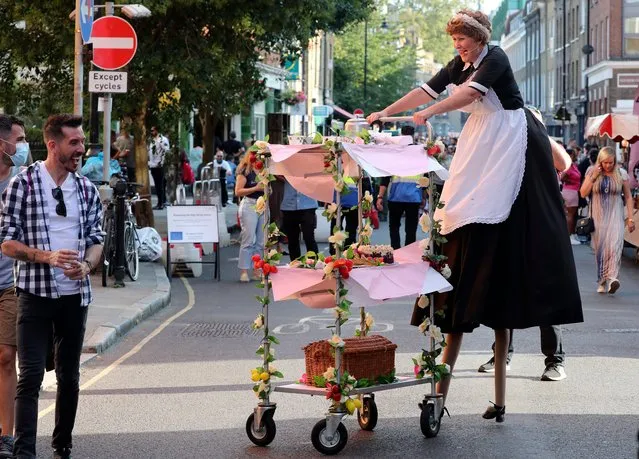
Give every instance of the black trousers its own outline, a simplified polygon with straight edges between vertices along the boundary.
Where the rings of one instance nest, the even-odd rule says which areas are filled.
[[[309,209],[290,211],[282,210],[283,230],[288,239],[288,249],[291,261],[301,256],[300,239],[300,229],[307,251],[318,252],[318,247],[314,233],[316,222],[315,209]]]
[[[344,219],[346,224],[346,229],[345,229],[348,234],[348,236],[345,241],[344,245],[345,249],[355,242],[357,233],[358,221],[358,212],[356,208],[347,212],[341,214],[341,220],[339,227],[341,231],[343,229]],[[331,219],[331,229],[330,227],[331,234],[337,223],[336,219]],[[330,243],[329,247],[329,251],[331,254],[335,254],[334,245]]]
[[[392,249],[399,249],[401,245],[400,233],[401,221],[402,216],[405,214],[405,245],[408,245],[416,241],[416,235],[419,217],[419,213],[420,203],[412,203],[388,201],[389,217],[389,226],[391,243]]]
[[[226,207],[228,200],[228,190],[226,184],[226,177],[224,176],[220,176],[219,181],[220,181],[221,193],[221,203],[222,207]],[[223,173],[224,173],[224,169],[220,169]]]
[[[562,343],[562,332],[560,326],[541,326],[540,329],[541,351],[545,356],[545,365],[559,364],[563,365],[565,358]],[[514,353],[513,340],[513,329],[510,330],[507,362],[510,362]],[[492,348],[494,353],[494,348],[495,344],[493,343]]]
[[[72,432],[75,421],[79,397],[80,359],[86,326],[87,312],[88,308],[81,306],[80,294],[64,296],[57,299],[40,297],[21,291],[19,295],[19,302],[17,320],[17,350],[19,365],[19,377],[15,402],[15,434],[14,457],[22,459],[36,458],[36,445],[39,393],[44,374],[50,334],[53,328],[53,340],[57,386],[55,414],[55,425],[52,438],[53,449],[72,448]]]
[[[158,200],[158,206],[163,206],[166,202],[165,178],[164,173],[164,169],[161,165],[160,167],[154,167],[150,168],[151,174],[153,178],[155,186],[156,193]]]

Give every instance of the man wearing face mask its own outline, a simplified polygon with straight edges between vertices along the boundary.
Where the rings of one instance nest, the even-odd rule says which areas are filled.
[[[17,298],[15,294],[13,275],[13,268],[14,260],[4,254],[0,253],[0,422],[3,434],[0,438],[0,458],[9,458],[13,455],[14,400],[16,393],[17,378],[16,373],[16,336]],[[0,193],[4,192],[10,180],[20,171],[20,167],[24,165],[29,153],[29,147],[26,142],[23,122],[12,116],[0,115],[0,154],[2,158],[0,162]]]

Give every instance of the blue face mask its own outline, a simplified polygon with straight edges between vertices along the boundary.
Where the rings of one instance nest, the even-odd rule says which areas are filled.
[[[16,151],[14,155],[8,155],[14,165],[18,167],[22,166],[26,163],[29,153],[29,144],[26,142],[21,142],[16,144]]]

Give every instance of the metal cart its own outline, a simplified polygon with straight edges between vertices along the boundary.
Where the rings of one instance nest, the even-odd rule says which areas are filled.
[[[364,430],[372,430],[376,427],[378,419],[378,410],[375,398],[375,392],[425,384],[430,384],[430,389],[424,396],[421,404],[420,425],[422,433],[428,438],[435,437],[440,429],[440,421],[443,409],[443,395],[436,393],[435,380],[431,377],[418,378],[401,376],[388,384],[379,384],[351,390],[349,395],[358,395],[363,405],[357,411],[357,416],[360,427]],[[321,453],[330,455],[339,453],[348,442],[348,432],[341,420],[348,414],[344,403],[331,407],[323,419],[317,422],[312,430],[311,437],[313,446]],[[259,446],[266,446],[272,442],[276,434],[276,425],[274,419],[276,405],[267,394],[256,406],[246,421],[246,431],[250,441]],[[301,384],[285,384],[274,386],[273,391],[305,395],[325,395],[326,389]],[[269,363],[268,358],[271,343],[268,337],[268,304],[263,304],[262,311],[264,322],[264,336],[261,342],[264,348],[263,368],[268,372]],[[429,214],[432,221],[434,210],[434,193],[433,172],[429,172]],[[335,350],[335,366],[337,373],[337,380],[340,381],[342,373],[341,364],[344,350],[338,346]],[[342,148],[339,144],[336,150],[338,173],[342,173]],[[342,299],[340,295],[341,277],[336,273],[338,287],[335,292],[335,305],[339,305]],[[412,121],[412,117],[388,117],[381,121]],[[340,221],[341,213],[340,196],[338,192],[336,196],[337,212],[336,219]],[[362,174],[360,169],[358,184],[358,192],[360,202],[362,197]],[[267,275],[264,281],[264,295],[268,296],[271,292]],[[341,336],[340,318],[335,320],[335,335]],[[430,351],[435,350],[435,340],[431,337],[429,341]],[[362,227],[362,209],[359,205],[359,231]],[[360,308],[362,323],[361,330],[364,330],[364,308]],[[430,322],[434,323],[434,307],[430,307]],[[434,304],[433,293],[429,293],[430,305]],[[269,187],[265,188],[265,199],[268,199]],[[340,258],[340,250],[337,246],[336,257]],[[432,135],[432,129],[429,124],[429,139]],[[265,211],[268,223],[268,204]],[[429,244],[432,252],[433,244]]]

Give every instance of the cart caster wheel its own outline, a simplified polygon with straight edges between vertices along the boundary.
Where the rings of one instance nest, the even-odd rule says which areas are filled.
[[[440,425],[441,419],[435,415],[434,411],[435,407],[432,403],[424,403],[420,417],[420,424],[421,430],[424,436],[428,438],[436,437],[440,429]]]
[[[257,446],[267,446],[272,442],[276,434],[276,426],[272,417],[268,416],[264,416],[262,419],[263,424],[261,430],[255,430],[254,425],[254,413],[248,417],[246,424],[246,432],[250,440]]]
[[[346,427],[340,422],[336,431],[332,438],[328,438],[326,430],[327,424],[326,419],[321,419],[314,427],[311,434],[312,443],[316,450],[326,455],[333,455],[339,453],[345,446],[348,440],[348,435]]]
[[[365,397],[362,401],[362,408],[358,410],[357,415],[359,424],[362,430],[368,431],[372,431],[376,426],[378,419],[378,411],[374,399],[370,397]]]

